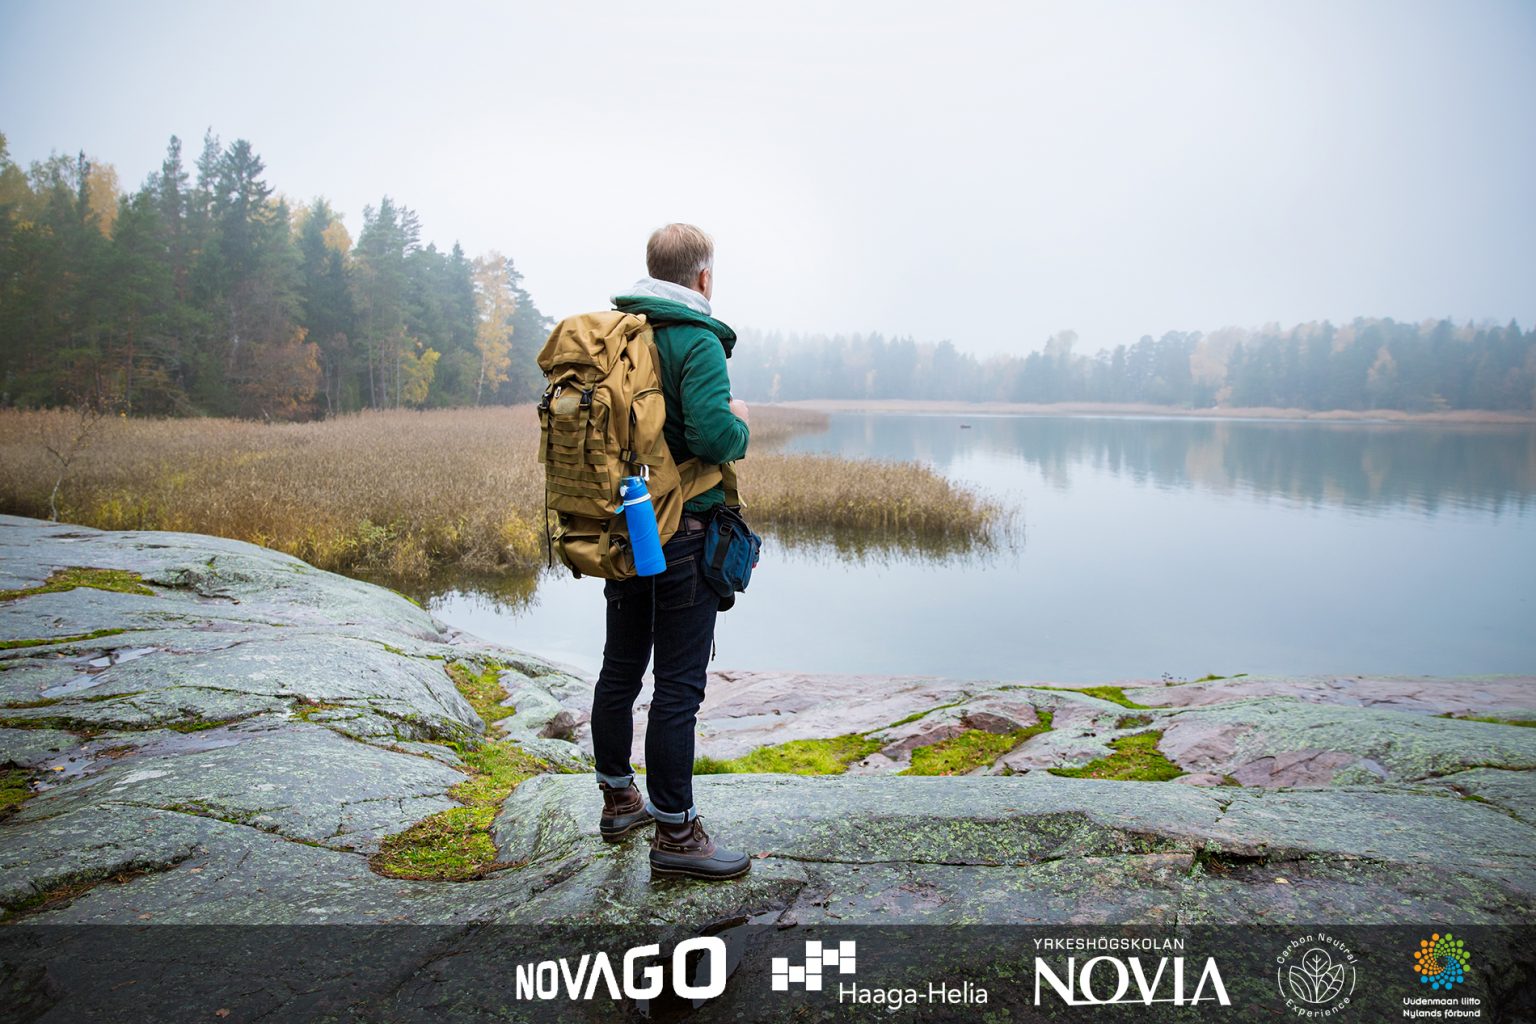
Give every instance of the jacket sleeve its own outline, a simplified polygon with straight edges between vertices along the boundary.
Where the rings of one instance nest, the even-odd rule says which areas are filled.
[[[731,394],[725,353],[718,340],[710,333],[701,331],[699,337],[689,345],[683,364],[679,390],[682,406],[686,441],[693,454],[708,462],[721,463],[742,458],[746,454],[750,429],[729,408]]]

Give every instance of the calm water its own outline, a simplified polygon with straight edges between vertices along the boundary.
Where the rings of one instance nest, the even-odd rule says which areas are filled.
[[[770,538],[750,591],[719,621],[717,667],[1095,682],[1122,678],[1240,673],[1450,674],[1536,672],[1536,429],[1161,419],[835,414],[828,431],[792,442],[790,450],[918,460],[1019,510],[1018,524],[993,552],[951,556],[894,553],[852,562],[830,547],[787,546]],[[550,575],[527,603],[514,607],[460,592],[433,604],[439,617],[479,635],[595,671],[601,655],[601,582]],[[742,475],[750,501],[750,458]]]

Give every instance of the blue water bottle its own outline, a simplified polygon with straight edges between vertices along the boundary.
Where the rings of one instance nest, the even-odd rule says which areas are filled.
[[[620,492],[637,573],[641,576],[653,576],[662,573],[666,567],[666,561],[661,548],[653,505],[644,480],[637,476],[627,476],[622,479]]]

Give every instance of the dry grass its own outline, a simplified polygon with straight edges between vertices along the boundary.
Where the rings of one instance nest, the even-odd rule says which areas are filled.
[[[746,459],[741,470],[742,495],[750,521],[797,529],[874,531],[887,536],[904,534],[933,538],[980,536],[1002,521],[1001,507],[983,500],[931,470],[916,463],[850,459],[827,455],[771,453]]]
[[[525,569],[540,561],[542,476],[534,456],[539,428],[532,408],[500,409],[372,413],[313,423],[273,425],[221,419],[171,420],[118,419],[100,426],[60,491],[60,519],[102,528],[191,531],[247,540],[294,554],[324,569],[373,569],[408,578],[425,574],[434,564],[456,564],[473,570]],[[44,518],[56,468],[36,438],[72,414],[60,412],[9,412],[0,417],[0,509]]]
[[[543,564],[543,474],[536,460],[538,424],[532,407],[365,413],[316,423],[271,425],[222,419],[151,420],[117,418],[100,423],[72,465],[59,492],[60,520],[102,528],[190,531],[247,540],[296,555],[322,568],[418,580],[441,568],[480,573],[526,573]],[[882,531],[897,541],[910,536],[978,536],[1000,517],[998,510],[920,466],[776,454],[770,449],[792,434],[825,425],[820,414],[758,407],[752,411],[754,452],[741,466],[742,487],[753,524],[820,530]],[[70,412],[0,412],[0,512],[45,518],[59,465],[46,448],[66,440],[80,419]]]

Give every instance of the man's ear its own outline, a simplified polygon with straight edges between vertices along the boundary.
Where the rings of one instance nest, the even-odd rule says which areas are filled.
[[[695,289],[707,299],[712,298],[712,268],[706,268],[700,271]]]

